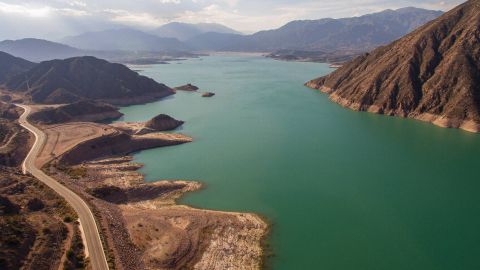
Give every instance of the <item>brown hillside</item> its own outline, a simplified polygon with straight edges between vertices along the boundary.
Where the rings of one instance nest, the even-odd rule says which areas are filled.
[[[152,79],[142,76],[123,65],[111,63],[94,57],[87,56],[85,57],[76,57],[63,60],[55,60],[43,62],[37,65],[25,73],[15,76],[7,81],[6,88],[12,91],[23,93],[35,103],[52,104],[70,103],[85,99],[104,101],[112,104],[123,105],[143,103],[155,100],[175,93],[173,90],[166,86],[156,82]]]
[[[310,81],[306,85],[330,94],[332,100],[351,109],[412,118],[428,121],[440,126],[459,128],[475,132],[480,132],[480,0],[470,0],[392,44],[376,49],[372,53],[359,57],[327,76]]]

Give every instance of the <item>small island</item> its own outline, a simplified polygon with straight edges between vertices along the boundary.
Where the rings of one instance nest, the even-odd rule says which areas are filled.
[[[202,94],[202,97],[213,97],[215,94],[216,93],[210,92],[206,92]]]
[[[175,87],[174,90],[188,91],[192,91],[191,92],[199,90],[199,87],[196,86],[189,83],[190,84],[182,85],[184,86]]]

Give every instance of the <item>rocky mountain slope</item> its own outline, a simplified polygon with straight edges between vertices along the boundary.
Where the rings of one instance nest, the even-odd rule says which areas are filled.
[[[76,57],[63,60],[55,60],[43,62],[37,65],[25,73],[16,76],[10,79],[5,85],[7,89],[24,94],[35,103],[49,104],[70,103],[85,99],[98,100],[120,105],[142,103],[155,100],[175,93],[172,89],[149,78],[142,76],[123,65],[119,64],[113,64],[106,61],[92,57]]]
[[[459,128],[475,132],[480,132],[480,0],[470,0],[392,44],[376,49],[372,53],[359,57],[327,76],[308,82],[307,86],[329,93],[332,100],[352,109],[419,119],[431,122],[439,126]]]
[[[16,57],[4,52],[0,52],[0,84],[3,84],[7,80],[14,76],[24,72],[32,68],[35,64],[26,60]]]
[[[166,131],[175,129],[180,126],[184,124],[184,121],[180,121],[173,118],[168,115],[163,114],[159,114],[161,115],[156,116],[150,120],[145,123],[145,127],[158,131]]]
[[[345,50],[367,51],[401,37],[427,22],[440,16],[443,12],[414,8],[405,8],[396,10],[386,10],[382,12],[352,18],[293,21],[278,29],[260,32],[244,36],[231,34],[207,33],[192,38],[186,43],[191,47],[201,50],[246,51],[272,52],[285,49],[292,50],[324,51]]]

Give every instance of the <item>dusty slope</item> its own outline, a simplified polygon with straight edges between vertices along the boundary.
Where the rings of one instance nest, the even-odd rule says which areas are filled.
[[[125,155],[133,151],[147,148],[158,147],[190,142],[192,139],[180,134],[151,132],[136,136],[134,131],[121,130],[113,126],[89,123],[66,123],[68,124],[42,126],[48,139],[38,161],[44,164],[50,161],[44,169],[88,200],[101,225],[110,260],[119,269],[259,269],[264,259],[264,252],[262,242],[268,230],[267,223],[255,214],[222,212],[196,209],[176,204],[176,200],[185,193],[197,190],[202,187],[199,182],[176,181],[161,181],[153,183],[144,183],[143,175],[136,171],[143,165],[131,162],[132,158]],[[131,123],[135,129],[135,123]]]
[[[356,59],[329,75],[309,82],[307,86],[329,93],[332,100],[344,106],[352,109],[419,119],[432,122],[438,126],[460,128],[474,132],[480,132],[480,0],[470,0],[392,44],[377,49],[372,52]]]
[[[181,205],[177,205],[175,201],[185,193],[198,190],[201,186],[199,182],[185,181],[160,181],[152,183],[145,183],[143,177],[137,170],[141,164],[131,162],[133,157],[117,157],[92,161],[71,167],[63,172],[51,167],[49,172],[57,174],[56,178],[63,179],[75,190],[83,194],[101,215],[100,222],[115,256],[117,269],[209,269],[260,269],[264,256],[262,242],[268,230],[268,224],[255,214],[214,211],[193,208]]]

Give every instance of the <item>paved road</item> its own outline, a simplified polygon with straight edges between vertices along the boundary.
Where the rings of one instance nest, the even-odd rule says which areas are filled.
[[[94,270],[109,270],[108,266],[97,226],[93,215],[86,203],[77,194],[44,173],[35,166],[35,160],[46,141],[46,137],[45,133],[29,123],[27,118],[31,111],[31,107],[24,105],[16,105],[19,107],[23,108],[25,112],[22,115],[19,120],[21,125],[35,135],[35,142],[33,146],[22,165],[23,174],[29,172],[35,177],[50,187],[66,200],[74,209],[78,215],[85,235],[85,239],[90,259],[90,264]]]

